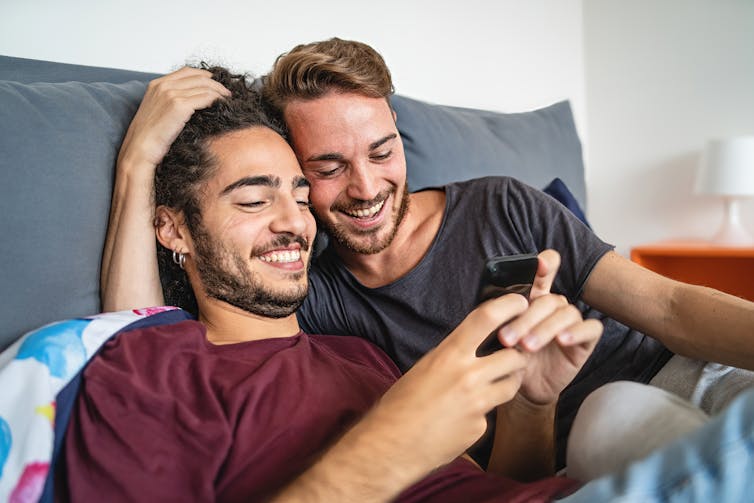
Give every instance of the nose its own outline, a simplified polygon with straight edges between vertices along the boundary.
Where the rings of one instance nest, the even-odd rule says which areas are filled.
[[[379,189],[377,181],[377,175],[374,171],[376,168],[365,163],[352,163],[349,175],[347,194],[351,198],[365,201],[369,201],[375,198],[379,193]]]
[[[291,196],[278,198],[277,205],[277,210],[270,224],[270,230],[275,233],[288,233],[296,235],[306,235],[306,231],[309,223],[309,220],[313,218],[308,210],[302,207],[295,197]]]

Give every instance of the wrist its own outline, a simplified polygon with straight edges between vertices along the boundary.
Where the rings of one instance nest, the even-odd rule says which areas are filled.
[[[503,410],[509,411],[511,414],[520,415],[527,417],[545,417],[553,415],[554,416],[557,405],[557,400],[545,403],[539,403],[532,401],[524,396],[522,393],[517,393],[512,400],[500,406]]]
[[[114,186],[114,193],[123,195],[133,192],[148,195],[151,204],[155,171],[156,165],[144,160],[126,156],[118,160],[116,171],[116,176]]]
[[[557,402],[542,404],[535,403],[518,394],[515,398],[497,408],[495,440],[487,471],[514,478],[523,481],[530,481],[553,475],[555,471],[555,446],[554,442],[556,406]]]

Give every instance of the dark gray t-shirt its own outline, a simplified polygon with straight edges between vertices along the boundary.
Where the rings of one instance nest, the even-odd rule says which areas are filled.
[[[452,331],[473,308],[484,261],[492,256],[539,252],[550,247],[560,252],[562,263],[552,291],[565,295],[572,303],[579,300],[585,282],[596,262],[612,248],[594,235],[592,231],[556,200],[536,189],[509,177],[488,177],[444,186],[446,206],[441,226],[428,252],[410,272],[391,284],[376,288],[366,288],[343,266],[331,247],[325,250],[310,271],[310,294],[299,312],[299,320],[304,331],[311,333],[361,336],[371,341],[383,349],[404,372]],[[562,393],[558,408],[558,442],[561,461],[566,437],[577,408],[588,393],[602,384],[621,379],[648,382],[671,355],[660,343],[581,305],[584,315],[604,319],[605,332],[593,354],[573,383]]]

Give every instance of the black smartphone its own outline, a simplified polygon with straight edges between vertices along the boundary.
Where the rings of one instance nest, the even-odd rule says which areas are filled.
[[[537,254],[521,254],[519,255],[501,256],[490,258],[485,262],[477,295],[477,305],[489,299],[510,293],[518,293],[528,298],[535,278],[538,265]],[[496,330],[486,338],[476,351],[477,356],[485,356],[503,348],[498,339]]]

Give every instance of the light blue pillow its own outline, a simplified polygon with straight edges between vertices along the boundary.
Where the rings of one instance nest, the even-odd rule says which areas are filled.
[[[99,268],[109,212],[115,161],[121,141],[145,91],[146,83],[133,81],[121,84],[68,82],[23,84],[11,81],[0,81],[0,246],[0,261],[3,265],[0,281],[0,349],[4,348],[26,331],[52,321],[97,313],[100,309],[99,290]]]

